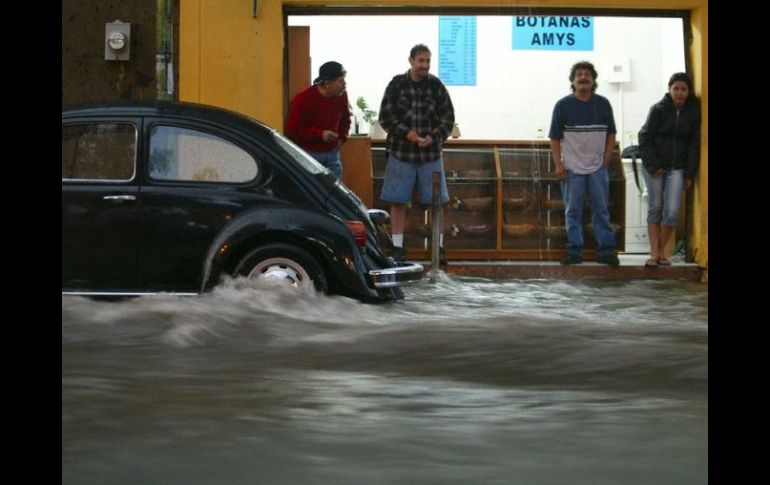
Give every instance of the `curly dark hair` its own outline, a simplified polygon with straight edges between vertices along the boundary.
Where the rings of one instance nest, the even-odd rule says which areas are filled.
[[[574,64],[571,68],[569,78],[571,90],[575,91],[574,85],[572,84],[576,76],[577,71],[581,69],[591,70],[592,75],[594,80],[594,84],[592,88],[592,92],[595,92],[598,85],[596,81],[598,74],[594,66],[591,62],[585,61],[581,61]]]
[[[423,52],[428,52],[426,53],[431,54],[430,50],[426,45],[422,44],[417,44],[411,49],[410,54],[410,58],[414,59],[417,55]]]

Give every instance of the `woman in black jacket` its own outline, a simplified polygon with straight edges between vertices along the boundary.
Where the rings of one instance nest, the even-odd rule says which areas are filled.
[[[669,90],[662,99],[651,107],[646,121],[639,133],[639,147],[645,170],[643,172],[648,190],[648,233],[650,244],[650,258],[646,261],[645,266],[667,265],[671,264],[665,253],[665,249],[674,232],[677,222],[683,190],[688,190],[692,185],[700,156],[700,135],[701,113],[699,100],[694,96],[692,80],[689,75],[683,72],[679,72],[672,75],[668,83]]]

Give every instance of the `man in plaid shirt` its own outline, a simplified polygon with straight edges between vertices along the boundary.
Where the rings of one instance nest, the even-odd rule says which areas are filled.
[[[387,134],[387,165],[380,199],[391,203],[391,222],[394,250],[393,256],[396,261],[404,261],[406,257],[403,242],[406,205],[411,199],[415,183],[420,183],[420,203],[432,204],[432,173],[438,170],[441,174],[441,192],[440,201],[443,207],[449,200],[442,157],[442,144],[449,136],[454,126],[454,109],[447,89],[437,77],[429,74],[431,52],[427,46],[419,43],[411,49],[409,60],[411,68],[405,73],[394,76],[387,87],[380,106],[379,122]],[[440,240],[440,265],[446,264],[443,242],[443,228],[441,228]]]

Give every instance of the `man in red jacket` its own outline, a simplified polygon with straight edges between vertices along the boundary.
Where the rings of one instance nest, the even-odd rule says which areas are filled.
[[[345,70],[339,62],[330,61],[321,65],[318,76],[309,87],[297,94],[291,103],[286,130],[287,136],[338,177],[342,178],[342,169],[339,146],[348,138],[351,115],[346,91]]]

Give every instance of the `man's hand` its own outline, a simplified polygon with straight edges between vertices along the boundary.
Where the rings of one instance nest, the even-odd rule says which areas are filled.
[[[424,137],[420,137],[414,129],[407,134],[406,139],[411,142],[416,144],[420,147],[426,147],[432,145],[432,138],[429,134]]]
[[[555,172],[557,177],[561,180],[565,180],[566,176],[566,172],[564,163],[558,162],[555,165]]]
[[[337,140],[339,136],[336,132],[329,130],[324,130],[322,134],[322,140],[326,143],[330,143]]]

